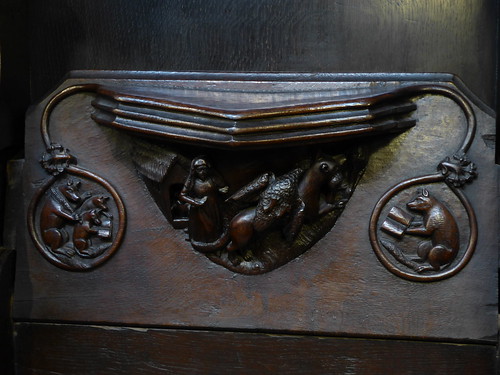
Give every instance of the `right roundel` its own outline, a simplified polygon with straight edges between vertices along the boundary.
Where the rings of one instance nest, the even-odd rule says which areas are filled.
[[[428,178],[417,178],[399,184],[388,191],[378,202],[371,217],[370,228],[370,238],[373,249],[384,266],[397,276],[414,281],[436,281],[452,276],[461,270],[471,258],[477,239],[477,226],[475,216],[471,206],[464,194],[458,189],[440,181],[433,181]]]

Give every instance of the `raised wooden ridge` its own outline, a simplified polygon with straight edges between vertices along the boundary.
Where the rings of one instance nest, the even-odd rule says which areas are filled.
[[[316,91],[291,91],[262,82],[263,92],[254,91],[259,85],[237,91],[221,82],[217,87],[149,89],[137,87],[121,88],[99,87],[93,105],[96,109],[92,116],[97,123],[139,134],[188,143],[199,142],[216,147],[256,147],[279,143],[285,145],[301,142],[321,142],[402,130],[415,125],[415,120],[407,117],[417,106],[389,89],[371,89],[363,88],[335,91],[320,90]]]

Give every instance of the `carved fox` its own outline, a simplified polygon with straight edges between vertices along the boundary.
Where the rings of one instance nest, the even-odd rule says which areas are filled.
[[[101,225],[101,221],[99,218],[99,209],[93,209],[83,213],[79,222],[74,226],[73,235],[73,242],[74,246],[80,254],[89,255],[87,250],[91,245],[91,236],[98,234],[98,229],[93,228],[94,225]]]
[[[85,200],[80,208],[80,212],[84,212],[95,208],[99,209],[99,212],[109,218],[112,218],[112,215],[107,212],[108,211],[108,207],[107,202],[110,198],[108,196],[104,196],[100,195],[98,196],[92,196]]]
[[[419,246],[417,253],[421,260],[429,262],[430,266],[420,265],[416,271],[421,272],[428,270],[438,271],[442,267],[452,262],[458,253],[459,247],[459,231],[457,223],[454,217],[447,207],[437,199],[429,194],[430,193],[425,189],[412,201],[406,204],[409,209],[423,214],[423,221],[422,225],[407,228],[406,233],[426,237],[430,237],[430,241],[423,241]]]
[[[332,160],[317,160],[307,169],[297,168],[279,177],[270,172],[265,173],[239,190],[226,200],[226,202],[251,202],[256,204],[240,211],[227,222],[223,234],[215,242],[205,244],[190,240],[193,247],[199,251],[207,253],[219,250],[226,246],[229,253],[244,249],[255,236],[273,227],[281,225],[284,238],[289,242],[293,241],[300,231],[304,220],[312,221],[339,207],[339,203],[331,204],[325,200],[325,190],[337,190],[342,181],[342,176],[339,170],[346,159],[344,154]]]
[[[264,190],[260,195],[257,206],[246,209],[242,211],[233,218],[230,223],[229,230],[231,241],[227,247],[228,251],[232,251],[243,248],[253,237],[255,234],[260,233],[272,227],[280,220],[289,215],[287,223],[283,229],[284,235],[289,242],[294,239],[301,227],[303,222],[305,205],[299,195],[298,189],[299,179],[304,171],[298,168],[272,181]]]
[[[77,221],[78,217],[70,203],[79,205],[81,197],[78,191],[81,183],[70,180],[65,184],[55,187],[50,190],[50,195],[41,211],[40,226],[42,237],[45,244],[49,246],[52,251],[55,251],[61,247],[67,242],[69,238],[68,234],[64,228],[68,222],[72,223]]]

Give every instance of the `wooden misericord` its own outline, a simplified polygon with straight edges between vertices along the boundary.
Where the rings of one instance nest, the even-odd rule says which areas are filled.
[[[488,141],[494,133],[493,112],[465,88],[456,76],[441,74],[279,74],[78,72],[73,73],[52,93],[30,111],[27,122],[26,161],[23,186],[27,231],[18,256],[14,315],[16,320],[188,329],[247,331],[374,338],[423,339],[476,344],[495,344],[497,331],[496,289],[497,253],[494,150]]]

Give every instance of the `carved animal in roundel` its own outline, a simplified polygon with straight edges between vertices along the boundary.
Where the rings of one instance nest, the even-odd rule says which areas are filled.
[[[99,209],[93,209],[83,213],[79,222],[74,226],[73,235],[73,243],[75,248],[80,254],[89,255],[87,251],[91,245],[91,237],[98,234],[98,229],[93,228],[93,226],[101,225],[101,221],[99,217],[100,213]]]
[[[409,227],[405,233],[421,236],[430,237],[430,241],[423,241],[419,246],[417,253],[422,260],[428,262],[430,266],[423,265],[417,268],[418,273],[428,270],[433,270],[438,271],[443,266],[448,264],[453,261],[457,254],[459,249],[459,231],[457,223],[454,217],[447,207],[437,199],[429,194],[427,190],[423,189],[422,193],[418,194],[415,199],[407,204],[407,207],[412,210],[423,214],[423,224],[415,227]]]
[[[82,205],[80,209],[82,212],[90,210],[94,208],[100,209],[100,213],[104,214],[104,215],[109,218],[113,216],[107,212],[108,210],[108,205],[107,203],[109,199],[109,197],[107,196],[97,195],[87,199]]]
[[[70,237],[64,228],[67,223],[72,223],[78,221],[78,215],[75,213],[71,203],[77,205],[81,202],[81,197],[79,193],[80,181],[68,180],[65,184],[50,188],[49,195],[41,211],[40,223],[41,235],[44,242],[53,251],[55,251],[64,245]]]

